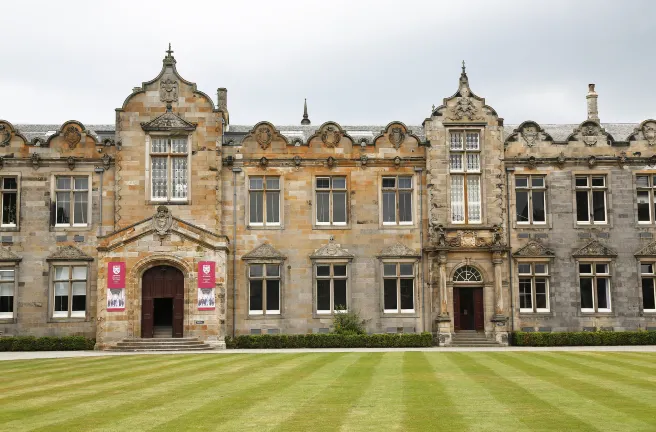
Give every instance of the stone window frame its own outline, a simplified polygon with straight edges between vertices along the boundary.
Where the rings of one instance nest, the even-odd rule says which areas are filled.
[[[408,318],[418,318],[419,290],[419,258],[398,258],[390,257],[388,258],[380,258],[380,262],[379,266],[380,270],[379,283],[381,288],[380,293],[381,317]],[[384,282],[386,278],[384,272],[384,268],[385,264],[413,264],[413,310],[404,310],[400,308],[400,294],[398,284],[397,285],[397,311],[386,310],[384,302]],[[402,277],[398,274],[396,277],[397,281]]]
[[[49,261],[48,297],[48,323],[54,323],[77,322],[85,322],[90,320],[90,310],[91,300],[90,296],[91,266],[91,261],[87,260],[55,260]],[[66,317],[54,317],[54,299],[55,289],[54,285],[55,281],[55,267],[62,267],[60,266],[77,267],[86,267],[86,279],[85,294],[86,298],[85,305],[85,316],[71,316],[70,314]]]
[[[2,189],[3,183],[4,178],[12,177],[16,178],[17,187],[16,192],[16,223],[13,225],[5,225],[1,224],[2,219],[3,215],[1,214],[0,215],[0,231],[5,232],[16,232],[20,231],[21,195],[21,191],[22,187],[21,182],[22,173],[18,172],[6,171],[8,172],[3,172],[0,176],[0,192],[3,195],[4,189]],[[0,213],[1,213],[2,209],[3,201],[2,203],[3,196],[0,199]]]
[[[0,313],[0,323],[16,323],[17,321],[18,291],[19,261],[6,262],[0,262],[0,270],[8,270],[10,269],[14,271],[12,309],[12,313]]]
[[[529,171],[513,172],[510,178],[512,191],[510,198],[514,216],[512,219],[513,228],[518,229],[533,229],[540,230],[552,228],[552,223],[551,214],[549,210],[551,202],[550,195],[550,177],[548,172],[543,172],[533,170]],[[519,222],[517,219],[517,190],[516,181],[517,177],[527,177],[530,179],[534,177],[542,177],[544,180],[544,187],[540,189],[544,191],[545,222]],[[531,191],[534,188],[530,187],[528,188],[520,188],[518,189]],[[532,202],[532,197],[530,199]]]
[[[614,260],[607,258],[600,258],[580,257],[575,259],[576,267],[578,312],[580,316],[601,316],[599,317],[615,316],[616,312],[613,306],[615,294],[614,291],[613,275],[615,274],[614,264]],[[583,310],[582,305],[582,300],[580,280],[581,280],[580,268],[580,264],[592,264],[594,276],[595,281],[597,277],[594,267],[595,264],[604,264],[608,265],[608,270],[607,277],[609,286],[608,287],[608,291],[610,308],[606,310],[606,309],[600,311],[598,307],[598,302],[596,301],[597,295],[596,283],[593,284],[593,294],[594,310]],[[587,273],[582,277],[588,277]]]
[[[518,297],[517,306],[520,314],[533,316],[540,315],[551,315],[553,310],[552,307],[553,303],[552,300],[551,277],[553,260],[549,258],[539,258],[528,257],[524,258],[515,258],[516,262],[516,269],[514,277],[515,277],[517,285],[517,293]],[[531,278],[531,285],[532,310],[523,309],[520,307],[519,294],[519,280],[523,278]],[[547,308],[537,309],[535,299],[535,278],[546,278],[547,290],[546,296],[547,300]],[[519,264],[531,264],[531,274],[519,274]],[[536,264],[543,264],[547,266],[547,273],[543,274],[539,274],[535,273],[534,266]]]
[[[642,284],[645,276],[650,279],[654,280],[652,289],[656,291],[656,257],[651,258],[644,258],[638,260],[638,267],[639,289],[640,307],[639,305],[640,312],[649,315],[656,314],[656,308],[652,309],[644,309],[644,296]],[[653,273],[650,274],[642,272],[642,264],[648,264],[652,265]]]
[[[283,288],[284,284],[283,259],[260,259],[258,260],[249,260],[246,264],[245,273],[245,277],[247,285],[247,297],[246,301],[247,305],[246,309],[248,318],[253,319],[282,318],[283,314]],[[250,272],[250,267],[253,265],[260,265],[264,266],[263,271],[266,272],[266,265],[276,265],[279,269],[279,275],[277,279],[279,282],[279,309],[277,313],[267,312],[266,309],[266,303],[264,299],[265,295],[266,285],[263,283],[263,306],[262,313],[252,313],[250,307],[250,283],[251,279]],[[263,280],[267,278],[257,278]]]
[[[420,228],[419,216],[418,215],[419,184],[422,180],[421,174],[414,171],[407,171],[397,170],[399,171],[391,172],[387,171],[378,173],[378,204],[379,218],[379,228],[386,230],[408,230]],[[393,223],[389,222],[384,222],[383,211],[383,177],[397,177],[397,186],[398,184],[398,177],[410,177],[412,182],[412,206],[411,210],[412,218],[412,223],[400,223],[397,221]],[[398,217],[398,208],[395,215]],[[398,186],[396,190],[398,191]]]
[[[247,172],[245,176],[244,191],[245,201],[245,225],[248,229],[255,230],[283,230],[285,226],[285,201],[284,197],[285,191],[285,177],[283,173],[249,173]],[[269,177],[279,177],[279,223],[268,224],[264,220],[262,224],[252,224],[250,221],[250,177],[260,177],[264,178]]]
[[[176,131],[174,132],[150,132],[145,134],[145,144],[144,148],[145,154],[145,165],[144,169],[145,177],[145,203],[151,205],[192,205],[192,160],[193,146],[192,133],[184,131]],[[176,137],[187,137],[187,195],[186,199],[172,199],[170,191],[171,185],[171,179],[167,178],[167,199],[154,199],[152,196],[152,165],[151,150],[152,138],[174,138]],[[170,161],[170,156],[166,159]]]
[[[445,128],[445,160],[447,177],[446,188],[447,218],[449,226],[461,228],[469,225],[478,226],[482,226],[487,223],[486,200],[486,185],[484,171],[485,173],[485,160],[486,152],[485,148],[486,130],[484,126],[478,125],[459,125]],[[452,217],[451,186],[450,154],[451,140],[451,132],[461,132],[466,133],[470,131],[479,133],[479,159],[480,169],[479,173],[480,181],[480,189],[481,215],[480,222],[468,222],[467,215],[467,209],[465,209],[465,221],[461,222],[453,222]],[[465,183],[466,181],[466,171],[455,171],[454,175],[465,175]]]
[[[313,317],[318,319],[325,318],[331,319],[337,313],[334,309],[333,299],[334,293],[333,288],[331,283],[331,311],[327,313],[323,312],[318,312],[317,305],[318,298],[317,291],[317,266],[322,265],[331,265],[331,274],[333,265],[346,265],[346,290],[347,310],[343,312],[351,311],[353,307],[352,290],[352,285],[353,273],[351,263],[352,259],[340,257],[340,258],[329,259],[323,258],[312,258],[312,272],[313,300],[312,309]],[[333,279],[331,275],[331,280]]]
[[[632,173],[633,189],[634,213],[635,228],[656,227],[656,170],[639,170]],[[650,190],[650,222],[639,222],[638,209],[637,194],[639,190]],[[650,176],[653,186],[649,188],[642,188],[638,187],[637,180],[637,176]]]
[[[348,230],[352,229],[352,221],[353,217],[351,209],[351,196],[352,186],[350,172],[336,172],[331,171],[327,172],[317,172],[312,175],[312,203],[311,220],[312,229],[317,230]],[[346,182],[346,223],[342,224],[340,223],[336,224],[332,222],[328,223],[318,223],[317,220],[317,199],[316,201],[317,191],[316,182],[318,178],[324,178],[327,177],[344,177]],[[330,198],[331,206],[331,220],[332,218],[332,182],[331,185],[331,200]]]
[[[572,203],[572,216],[574,228],[586,229],[593,228],[613,228],[612,217],[612,190],[611,186],[612,174],[610,170],[606,171],[600,170],[590,170],[586,171],[571,171]],[[594,176],[605,176],[605,185],[603,189],[605,192],[605,201],[606,221],[602,223],[581,222],[577,221],[576,178],[580,176],[585,176],[591,179]],[[586,190],[592,190],[589,186]]]
[[[75,174],[70,171],[57,171],[51,173],[51,179],[50,190],[51,202],[54,207],[50,209],[52,213],[51,228],[55,231],[88,231],[93,225],[93,173],[88,172]],[[68,177],[72,178],[79,177],[88,177],[88,183],[87,224],[56,224],[56,208],[57,204],[56,195],[56,182],[58,177]]]

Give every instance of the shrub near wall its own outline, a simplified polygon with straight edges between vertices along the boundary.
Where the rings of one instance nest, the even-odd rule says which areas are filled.
[[[517,332],[513,333],[513,345],[520,346],[606,346],[629,345],[656,345],[656,331],[621,331],[617,332],[600,331],[596,332],[556,332],[552,333],[530,332]]]
[[[328,333],[326,334],[286,335],[244,335],[234,338],[226,337],[226,346],[230,348],[253,349],[284,348],[363,348],[412,347],[429,347],[433,345],[432,333],[410,334],[344,334]]]
[[[46,337],[17,336],[15,337],[0,337],[0,351],[63,351],[86,350],[94,350],[95,340],[80,336]]]

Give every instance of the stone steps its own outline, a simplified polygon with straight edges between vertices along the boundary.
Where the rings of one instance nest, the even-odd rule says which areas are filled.
[[[187,337],[185,338],[148,338],[126,339],[119,342],[109,350],[116,351],[142,352],[151,351],[187,351],[210,350],[214,348],[197,338]]]
[[[468,331],[466,332],[458,332],[453,335],[450,346],[453,347],[499,347],[500,345],[494,340],[488,339],[485,334],[473,331]]]

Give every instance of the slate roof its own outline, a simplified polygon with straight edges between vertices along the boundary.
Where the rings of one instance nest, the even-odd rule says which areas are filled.
[[[36,125],[32,124],[18,124],[14,127],[31,142],[36,138],[40,138],[46,140],[53,133],[58,131],[62,125],[60,124],[40,124]],[[113,135],[115,131],[115,127],[113,124],[99,125],[85,125],[85,127],[94,135],[96,139],[110,135]]]
[[[601,123],[602,128],[613,137],[615,141],[627,141],[629,136],[633,133],[635,128],[639,127],[639,123]],[[579,127],[579,124],[542,124],[538,123],[540,127],[553,138],[554,141],[560,142],[564,142],[573,131]],[[509,124],[504,126],[504,140],[520,125],[511,125]]]

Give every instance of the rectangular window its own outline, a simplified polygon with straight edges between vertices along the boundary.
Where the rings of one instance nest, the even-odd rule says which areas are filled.
[[[547,312],[550,310],[549,305],[549,285],[548,280],[549,276],[548,263],[525,263],[523,262],[518,264],[519,288],[520,312],[524,313],[543,312]]]
[[[87,301],[86,297],[87,285],[87,266],[65,265],[67,266],[53,266],[53,297],[54,301],[53,314],[53,318],[79,317],[84,318],[86,313],[86,305]]]
[[[575,178],[575,188],[577,212],[577,223],[582,224],[607,224],[606,196],[606,176],[602,175],[587,175],[583,176],[577,175]]]
[[[643,305],[643,311],[648,312],[656,312],[656,278],[655,265],[653,262],[649,263],[642,262],[640,266],[641,270],[642,297]]]
[[[316,195],[316,225],[347,225],[347,204],[348,202],[346,177],[341,176],[339,177],[317,177],[315,185]]]
[[[316,308],[317,314],[329,314],[348,310],[347,287],[347,264],[316,264]]]
[[[637,175],[636,177],[638,222],[641,224],[654,224],[656,216],[656,203],[654,195],[654,189],[656,186],[656,176],[652,175]]]
[[[17,177],[0,177],[0,185],[1,189],[0,192],[2,217],[1,222],[1,227],[17,227],[18,211],[18,207],[17,203],[18,197],[18,186]]]
[[[249,267],[249,314],[254,315],[273,315],[280,314],[280,290],[281,286],[280,271],[280,264],[251,264]]]
[[[13,318],[14,308],[15,271],[13,268],[0,268],[0,319]]]
[[[280,177],[270,177],[249,177],[249,224],[252,226],[280,226]]]
[[[516,209],[516,220],[518,224],[546,224],[545,176],[538,176],[530,175],[528,176],[519,176],[515,177]]]
[[[414,263],[383,263],[383,291],[384,313],[414,313],[414,283],[415,279],[414,268]]]
[[[185,201],[188,196],[188,141],[187,137],[164,137],[158,138],[152,137],[151,142],[150,156],[151,158],[151,199],[158,201]]]
[[[482,219],[482,206],[480,152],[480,133],[475,131],[451,131],[450,136],[449,168],[451,179],[451,221],[458,224],[481,223]]]
[[[581,312],[611,312],[611,307],[610,282],[609,263],[579,263],[579,273],[581,297]]]
[[[384,225],[411,225],[413,222],[413,197],[413,180],[412,176],[387,176],[382,178],[382,216]]]
[[[55,179],[55,188],[56,226],[87,226],[89,222],[89,177],[56,176]]]

